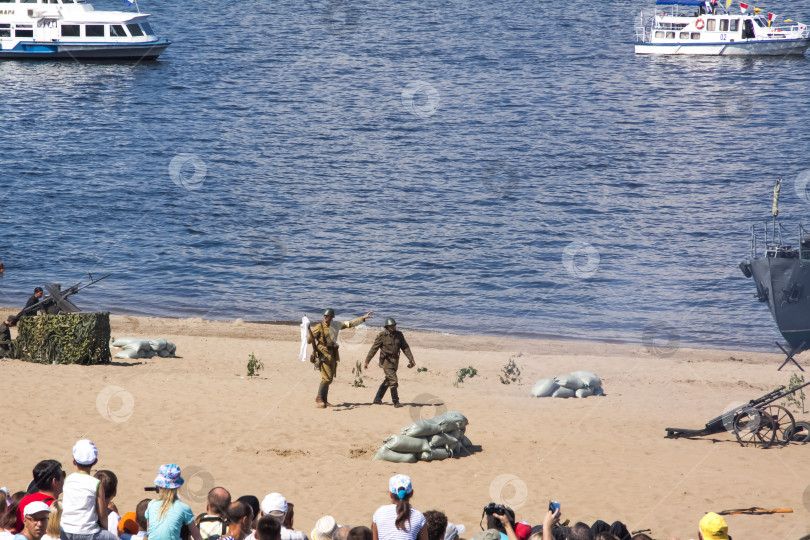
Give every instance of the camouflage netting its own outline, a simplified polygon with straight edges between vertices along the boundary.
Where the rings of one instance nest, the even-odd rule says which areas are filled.
[[[108,312],[101,313],[33,316],[20,319],[18,326],[18,337],[16,341],[17,356],[25,361],[50,364],[76,364],[91,365],[111,362],[111,355],[109,347],[111,330]]]

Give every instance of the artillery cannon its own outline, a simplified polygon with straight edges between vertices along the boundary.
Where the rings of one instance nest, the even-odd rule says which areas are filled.
[[[88,274],[90,278],[90,282],[84,285],[80,282],[64,290],[57,284],[47,284],[43,287],[48,291],[49,295],[44,297],[38,302],[24,309],[18,313],[17,318],[35,314],[40,310],[45,310],[48,314],[71,313],[76,313],[82,310],[69,300],[69,296],[76,294],[80,291],[110,276],[110,273],[94,280],[92,274]]]
[[[809,382],[790,390],[786,390],[784,385],[756,399],[752,399],[746,404],[738,406],[707,422],[704,428],[696,430],[676,428],[666,428],[666,438],[699,437],[717,434],[727,431],[733,433],[741,446],[758,446],[762,448],[767,448],[773,445],[785,445],[791,440],[796,431],[796,422],[791,412],[783,406],[773,404],[781,399],[809,385]]]

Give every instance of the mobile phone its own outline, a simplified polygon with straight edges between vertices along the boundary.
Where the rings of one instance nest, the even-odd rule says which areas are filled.
[[[561,503],[556,501],[550,501],[549,504],[549,511],[554,512],[558,512],[561,508]]]

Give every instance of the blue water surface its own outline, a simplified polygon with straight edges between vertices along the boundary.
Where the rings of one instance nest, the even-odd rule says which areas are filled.
[[[2,215],[0,305],[22,305],[35,285],[87,281],[87,273],[112,276],[73,298],[83,308],[133,314],[221,319],[293,320],[331,305],[342,319],[375,310],[375,325],[394,315],[404,329],[524,335],[765,350],[780,336],[765,306],[754,299],[755,287],[736,266],[750,252],[749,223],[769,219],[773,182],[783,177],[781,213],[790,236],[809,209],[800,179],[810,167],[809,103],[810,58],[637,57],[633,50],[634,26],[640,11],[653,5],[633,0],[551,3],[504,0],[240,2],[140,2],[158,34],[174,42],[157,63],[1,62],[4,129],[0,173]],[[810,3],[782,15],[810,23]],[[97,0],[95,9],[127,9],[123,1]]]

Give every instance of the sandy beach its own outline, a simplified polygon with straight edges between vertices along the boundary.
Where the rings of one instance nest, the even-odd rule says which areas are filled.
[[[550,498],[562,502],[563,519],[588,522],[623,520],[631,530],[650,529],[652,538],[697,538],[697,523],[704,512],[746,507],[793,508],[793,514],[728,516],[729,532],[736,539],[796,539],[810,532],[807,490],[810,485],[810,448],[798,443],[766,450],[739,446],[730,433],[696,440],[665,440],[665,427],[699,428],[734,403],[747,401],[787,383],[794,366],[777,371],[783,357],[773,354],[709,350],[681,349],[666,358],[654,355],[643,346],[417,333],[401,326],[424,373],[400,367],[400,395],[406,408],[370,404],[383,372],[375,363],[364,376],[365,388],[353,387],[352,366],[367,353],[378,328],[346,330],[344,334],[338,376],[329,394],[334,409],[316,410],[313,399],[320,378],[310,364],[298,361],[299,327],[282,325],[112,316],[112,335],[167,339],[176,343],[178,358],[119,360],[104,366],[38,365],[15,360],[0,361],[4,393],[0,483],[13,491],[26,488],[36,461],[56,458],[71,472],[71,447],[78,438],[91,438],[100,450],[99,468],[110,469],[119,476],[118,508],[132,511],[162,463],[179,463],[187,482],[180,496],[197,513],[205,510],[205,495],[214,484],[226,487],[234,497],[278,491],[295,503],[295,527],[308,533],[319,516],[331,513],[340,523],[369,525],[374,510],[386,502],[387,478],[400,471],[413,477],[415,508],[444,510],[451,522],[467,525],[467,538],[478,532],[482,508],[492,499],[515,508],[518,519],[540,524]],[[471,456],[429,463],[401,464],[370,460],[384,439],[417,418],[434,416],[438,402],[469,417],[468,436],[479,449]],[[602,378],[607,396],[582,399],[536,399],[528,394],[535,381],[581,369],[593,371]],[[505,385],[498,380],[501,369],[512,357],[523,372],[520,383]],[[251,352],[263,362],[265,368],[257,378],[246,378],[246,365]],[[479,375],[453,387],[457,369],[473,365]],[[794,410],[797,421],[810,416]]]

